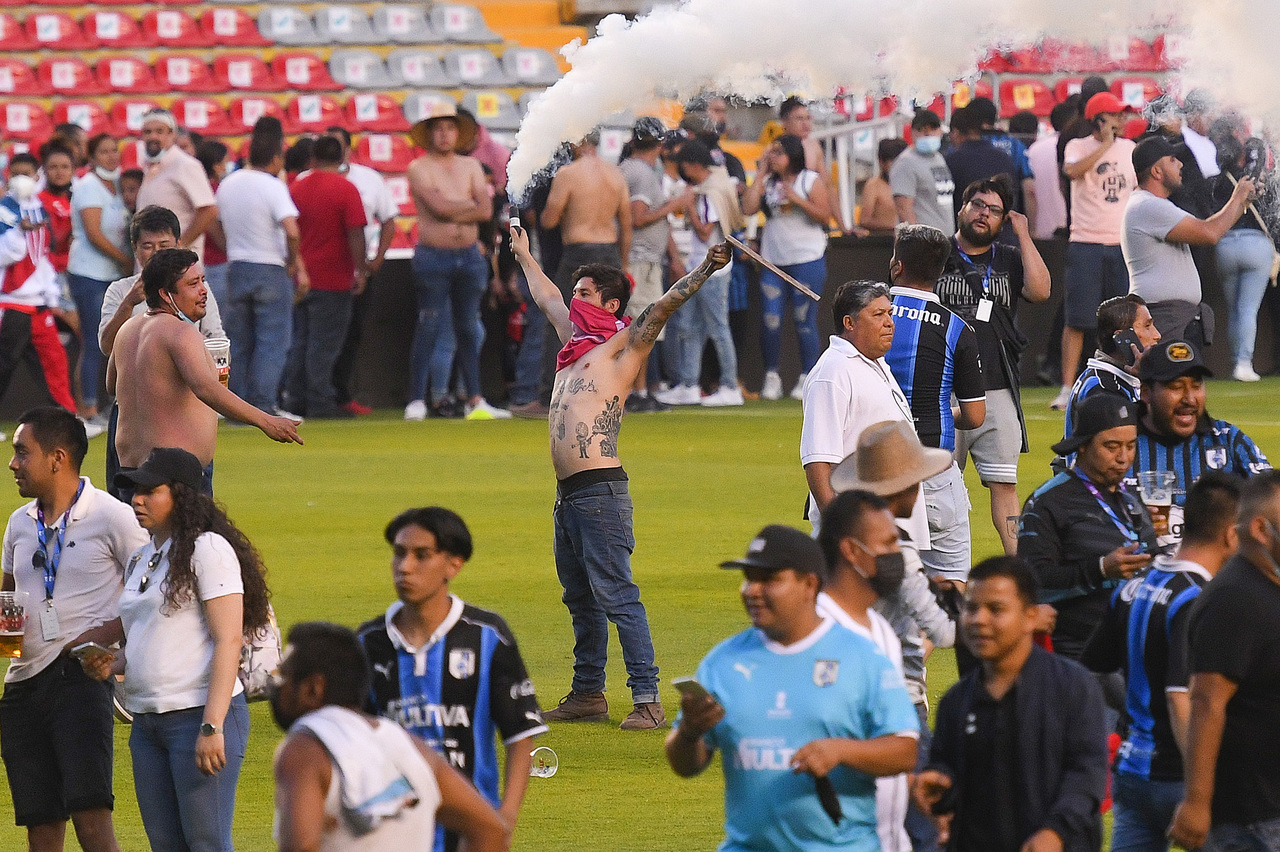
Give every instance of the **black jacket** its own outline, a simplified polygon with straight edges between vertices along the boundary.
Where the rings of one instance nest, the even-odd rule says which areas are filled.
[[[1105,792],[1108,764],[1103,695],[1094,676],[1077,663],[1034,646],[1018,678],[1016,702],[1020,788],[1019,827],[1023,841],[1041,829],[1050,828],[1062,838],[1065,852],[1099,852],[1101,845],[1101,819],[1099,808]],[[965,791],[960,787],[964,776],[965,733],[967,720],[983,687],[981,667],[969,673],[946,693],[939,704],[929,767],[949,775],[957,789],[955,818],[951,828],[952,850],[964,817]]]

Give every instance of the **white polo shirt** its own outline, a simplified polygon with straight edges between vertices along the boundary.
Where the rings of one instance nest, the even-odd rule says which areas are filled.
[[[913,425],[910,406],[883,357],[872,361],[841,336],[832,336],[828,347],[807,376],[803,398],[803,421],[800,445],[801,465],[823,461],[835,466],[856,450],[859,436],[869,425],[888,420],[901,420]],[[930,538],[922,493],[904,527],[921,551],[930,548]],[[808,513],[815,535],[820,527],[820,516],[815,499],[810,495]]]
[[[116,619],[124,574],[130,555],[148,539],[147,533],[138,525],[131,507],[92,485],[86,476],[81,478],[85,488],[72,508],[66,527],[51,603],[56,613],[61,635],[46,642],[42,636],[40,613],[51,604],[46,600],[44,572],[33,567],[32,556],[40,547],[37,535],[37,506],[34,500],[11,514],[3,539],[2,573],[13,576],[17,593],[26,595],[27,617],[22,658],[13,660],[4,679],[7,684],[36,676],[60,655],[66,644],[87,630]],[[61,516],[45,519],[52,526],[45,539],[55,536],[63,521]]]

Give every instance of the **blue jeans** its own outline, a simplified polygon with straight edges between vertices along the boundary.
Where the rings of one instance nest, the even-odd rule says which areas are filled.
[[[912,852],[938,852],[938,834],[936,826],[930,817],[919,810],[911,796],[908,801],[908,809],[905,821],[905,827],[912,844]],[[920,772],[928,765],[932,739],[932,733],[928,724],[928,709],[924,702],[915,705],[920,726],[920,734],[918,742],[918,756],[915,771]]]
[[[220,264],[204,266],[205,279],[210,293],[221,311],[228,302],[228,286],[229,266],[228,262]]]
[[[293,283],[283,266],[232,261],[228,265],[228,303],[225,315],[225,330],[231,343],[231,361],[230,390],[259,409],[270,412],[277,406],[279,392],[292,333]]]
[[[294,308],[294,331],[286,362],[284,392],[285,406],[288,410],[314,417],[333,417],[339,410],[333,381],[334,367],[339,356],[350,323],[354,296],[350,291],[342,292],[312,290]]]
[[[1272,241],[1260,231],[1250,228],[1238,228],[1228,231],[1216,246],[1217,262],[1225,299],[1228,305],[1228,335],[1235,362],[1251,362],[1256,338],[1257,318],[1268,284],[1274,251]]]
[[[524,331],[515,367],[515,381],[510,393],[510,402],[514,405],[523,405],[537,400],[542,370],[542,354],[543,342],[548,326],[544,315],[534,300],[523,272],[517,272],[517,282],[526,306]]]
[[[96,407],[98,389],[104,364],[103,355],[99,347],[97,333],[101,318],[101,309],[105,294],[111,282],[97,280],[68,273],[68,285],[80,319],[81,335],[81,397],[85,407]]]
[[[1113,772],[1112,779],[1113,813],[1112,852],[1167,852],[1170,845],[1166,835],[1177,806],[1184,796],[1184,784],[1179,781],[1150,781],[1127,773]]]
[[[632,530],[633,508],[626,481],[610,481],[584,487],[567,497],[557,496],[554,509],[554,551],[557,573],[563,589],[562,599],[571,614],[575,643],[572,691],[579,693],[604,692],[608,643],[608,621],[616,625],[634,704],[659,702],[655,656],[647,616],[631,573],[630,559],[635,543]]]
[[[438,249],[418,244],[412,259],[418,310],[417,324],[412,344],[410,368],[410,400],[425,400],[430,378],[432,404],[441,401],[448,392],[449,370],[440,375],[432,358],[442,328],[452,313],[452,328],[457,340],[458,367],[461,381],[469,398],[480,395],[479,356],[484,337],[479,307],[490,277],[490,267],[476,246],[460,249]]]
[[[206,776],[197,768],[194,753],[205,708],[198,707],[164,713],[143,713],[135,715],[130,734],[136,796],[152,852],[233,852],[232,829],[237,781],[245,754],[249,729],[249,712],[242,693],[232,700],[224,725],[226,764],[216,775]]]
[[[801,361],[801,372],[807,374],[813,367],[820,353],[820,338],[817,323],[817,303],[787,283],[775,273],[763,268],[761,275],[761,288],[763,313],[762,350],[766,371],[776,372],[779,366],[782,317],[788,303],[792,309]],[[810,262],[780,267],[783,271],[821,295],[826,276],[825,257]]]
[[[698,386],[700,377],[703,351],[709,338],[714,346],[720,366],[720,386],[737,388],[737,361],[728,319],[728,293],[732,265],[714,273],[680,310],[688,313],[680,327],[680,332],[684,338],[680,345],[682,350],[679,379],[681,385]]]
[[[1215,826],[1210,830],[1207,841],[1200,852],[1274,852],[1280,848],[1280,817],[1247,825],[1229,824]]]

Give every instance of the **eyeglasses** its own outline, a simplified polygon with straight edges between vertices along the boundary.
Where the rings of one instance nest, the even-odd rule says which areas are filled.
[[[1002,217],[1005,212],[1003,208],[992,206],[977,198],[971,198],[968,204],[974,211],[980,214],[985,213],[990,213],[993,217],[998,218]]]

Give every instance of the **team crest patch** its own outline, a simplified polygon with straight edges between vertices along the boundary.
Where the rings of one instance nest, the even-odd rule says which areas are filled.
[[[813,672],[813,681],[817,687],[826,687],[836,683],[838,676],[839,662],[835,660],[816,660]]]
[[[1225,468],[1227,464],[1227,451],[1226,447],[1217,446],[1206,449],[1205,456],[1205,463],[1208,468],[1215,470],[1221,470]]]
[[[1179,363],[1189,361],[1194,358],[1194,353],[1189,344],[1178,342],[1168,346],[1166,350],[1168,360],[1175,363]]]
[[[459,680],[471,677],[475,672],[475,652],[470,649],[455,649],[450,651],[448,668],[451,676]]]

